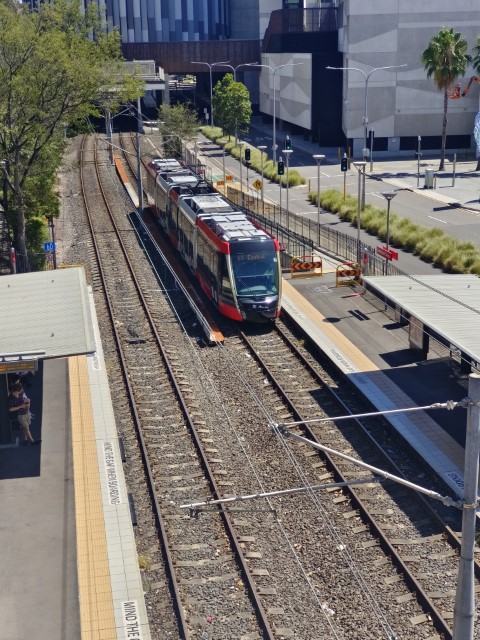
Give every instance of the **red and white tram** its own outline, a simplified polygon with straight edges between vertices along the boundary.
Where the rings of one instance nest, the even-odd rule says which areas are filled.
[[[155,205],[154,210],[161,226],[200,284],[205,293],[223,315],[238,321],[266,322],[279,316],[281,301],[281,270],[278,241],[253,223],[253,222],[195,172],[172,159],[156,159],[148,165],[148,191],[154,198]]]

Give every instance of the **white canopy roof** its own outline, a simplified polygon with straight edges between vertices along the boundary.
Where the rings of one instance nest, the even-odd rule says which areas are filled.
[[[0,277],[0,354],[12,354],[36,351],[45,351],[43,358],[62,357],[81,354],[94,353],[96,349],[85,271],[82,267],[69,268],[22,274],[9,275]]]
[[[475,275],[465,274],[442,274],[425,276],[373,276],[364,278],[365,283],[406,311],[417,318],[478,363],[480,363],[480,278]]]

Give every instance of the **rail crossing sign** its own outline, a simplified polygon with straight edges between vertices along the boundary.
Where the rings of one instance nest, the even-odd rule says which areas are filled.
[[[253,186],[256,190],[260,190],[262,187],[262,182],[258,179],[256,179],[252,184],[252,188]]]
[[[389,261],[394,260],[398,260],[398,253],[390,249],[388,249],[384,246],[380,247],[376,246],[376,253],[381,256],[387,258],[385,259]]]

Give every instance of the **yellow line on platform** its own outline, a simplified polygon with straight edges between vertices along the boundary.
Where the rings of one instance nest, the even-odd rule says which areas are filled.
[[[283,287],[283,293],[308,319],[313,325],[337,347],[339,351],[345,355],[358,372],[377,371],[380,369],[368,358],[338,329],[326,320],[325,316],[319,311],[309,302],[290,284],[284,280],[282,285]]]
[[[117,636],[115,623],[106,537],[93,415],[89,386],[89,381],[86,356],[69,357],[69,373],[75,495],[78,581],[82,640],[116,640]]]

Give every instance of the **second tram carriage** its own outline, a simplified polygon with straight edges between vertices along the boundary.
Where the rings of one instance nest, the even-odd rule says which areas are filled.
[[[265,322],[274,319],[280,315],[282,277],[278,241],[254,224],[242,211],[238,210],[199,175],[187,167],[182,166],[177,160],[159,158],[148,164],[148,191],[154,197],[155,213],[162,227],[197,279],[205,293],[223,315],[238,321]]]

